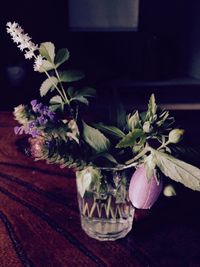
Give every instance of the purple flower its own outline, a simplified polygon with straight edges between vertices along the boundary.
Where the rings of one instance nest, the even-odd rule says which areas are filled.
[[[14,127],[14,131],[17,136],[19,134],[20,135],[24,133],[27,133],[27,130],[28,128],[22,125],[23,126],[18,126]]]
[[[30,102],[32,107],[35,107],[37,104],[37,100],[33,100]]]
[[[28,125],[29,128],[34,128],[36,125],[36,121],[31,121]]]
[[[40,131],[36,129],[32,129],[32,130],[28,132],[33,136],[31,137],[36,137],[40,135]]]
[[[29,103],[31,103],[32,109],[34,112],[39,112],[39,114],[42,110],[43,104],[41,103],[37,103],[37,100],[33,100]]]
[[[14,129],[14,131],[15,135],[19,134],[20,128],[19,126],[15,126]]]
[[[47,118],[44,117],[46,116],[41,115],[41,116],[37,118],[37,120],[40,125],[44,125],[48,122]]]
[[[55,119],[55,112],[51,111],[48,111],[47,116],[49,117],[50,121],[54,121]]]
[[[36,114],[34,115],[38,116],[40,113],[40,115],[37,119],[36,121],[41,125],[45,125],[48,121],[52,121],[51,122],[55,120],[55,114],[54,112],[50,110],[48,106],[41,104],[43,103],[38,103],[37,100],[33,100],[29,103],[31,103],[32,109]]]

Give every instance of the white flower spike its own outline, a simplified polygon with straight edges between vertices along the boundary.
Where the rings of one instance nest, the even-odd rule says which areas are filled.
[[[39,71],[43,63],[43,57],[40,55],[38,55],[35,60],[34,67],[34,71]]]
[[[20,27],[18,23],[14,22],[13,23],[9,22],[6,24],[7,28],[7,33],[9,33],[11,35],[13,42],[17,44],[20,50],[25,52],[25,57],[26,59],[30,59],[34,57],[34,50],[35,52],[38,48],[38,45],[35,45],[31,40],[31,39],[28,34],[25,34],[23,29]]]

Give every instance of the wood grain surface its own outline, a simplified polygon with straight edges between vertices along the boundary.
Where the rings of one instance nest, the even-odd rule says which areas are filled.
[[[68,169],[60,169],[59,166],[49,165],[43,162],[36,162],[18,150],[17,141],[22,137],[14,135],[13,128],[16,123],[12,118],[12,113],[0,112],[0,119],[0,267],[37,267],[110,266],[157,267],[163,266],[170,267],[189,266],[193,267],[200,266],[200,193],[192,191],[177,185],[178,196],[170,199],[161,196],[159,202],[149,211],[137,211],[135,217],[132,231],[123,239],[113,242],[101,242],[90,238],[81,230],[76,194],[75,178],[73,172]]]

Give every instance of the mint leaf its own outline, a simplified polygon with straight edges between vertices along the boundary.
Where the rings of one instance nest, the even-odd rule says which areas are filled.
[[[57,95],[55,96],[50,99],[50,103],[53,104],[59,104],[63,103],[61,96]]]
[[[118,143],[116,147],[119,148],[133,147],[135,144],[137,139],[142,137],[144,134],[142,130],[140,129],[136,129],[132,132],[130,132],[125,136],[124,136],[122,140]]]
[[[57,68],[59,66],[69,59],[70,55],[70,54],[67,48],[61,48],[63,49],[59,49],[55,57],[55,64]]]
[[[110,154],[109,153],[105,153],[101,155],[103,156],[102,157],[106,158],[106,159],[115,164],[119,164],[118,163],[114,157]]]
[[[95,124],[94,126],[99,129],[106,133],[114,136],[118,138],[122,138],[126,135],[118,128],[113,126],[107,126],[101,123],[97,123],[99,124]]]
[[[95,93],[96,93],[95,89],[87,87],[85,88],[83,88],[79,90],[74,90],[74,88],[73,87],[69,87],[67,91],[70,97],[71,97],[70,102],[73,101],[78,101],[83,103],[87,105],[89,104],[89,100],[88,102],[87,97],[94,97]]]
[[[59,71],[60,80],[63,82],[73,82],[78,81],[84,78],[85,75],[80,71],[72,70],[68,70],[60,72]]]
[[[134,131],[134,129],[138,127],[140,123],[140,120],[138,111],[136,111],[133,115],[129,114],[127,120],[128,127],[130,131]]]
[[[93,88],[87,87],[83,87],[85,88],[80,89],[76,91],[75,90],[75,95],[78,96],[90,97],[94,97],[96,93],[96,90]]]
[[[88,99],[83,96],[76,96],[72,98],[71,97],[70,102],[75,101],[77,101],[83,103],[87,105],[89,104],[89,101],[87,100]]]
[[[41,73],[46,72],[44,71],[48,71],[54,69],[55,65],[54,67],[54,64],[46,60],[42,60],[42,64],[39,69],[38,71]]]
[[[51,105],[50,108],[53,112],[54,111],[58,109],[62,110],[63,112],[64,108],[64,104],[62,100],[61,96],[57,95],[53,97],[52,97],[49,102],[50,102]]]
[[[98,130],[88,125],[84,122],[83,123],[83,136],[85,140],[95,151],[99,153],[107,151],[110,145],[110,141]]]
[[[40,93],[41,97],[45,96],[50,89],[54,89],[55,87],[55,85],[56,87],[58,83],[58,79],[56,77],[52,76],[51,77],[46,79],[42,84],[40,88]]]
[[[43,42],[45,43],[41,43],[39,50],[40,54],[48,60],[49,62],[54,63],[55,53],[55,47],[53,43],[51,42]]]
[[[156,159],[156,164],[164,174],[174,180],[183,184],[187,187],[191,188],[191,189],[200,191],[200,169],[185,162],[175,158],[170,155],[167,154],[159,151],[153,150],[153,152],[155,156],[154,158]]]
[[[67,92],[71,99],[75,94],[75,92],[76,92],[74,87],[70,86],[69,88],[68,86]]]

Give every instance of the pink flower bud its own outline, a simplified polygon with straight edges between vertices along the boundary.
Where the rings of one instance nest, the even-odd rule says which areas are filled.
[[[130,182],[129,191],[129,196],[131,203],[132,201],[133,206],[139,209],[150,209],[157,199],[158,198],[163,186],[162,180],[158,183],[155,175],[152,176],[150,180],[147,179],[144,165],[142,165],[138,168],[137,168],[132,177]]]

